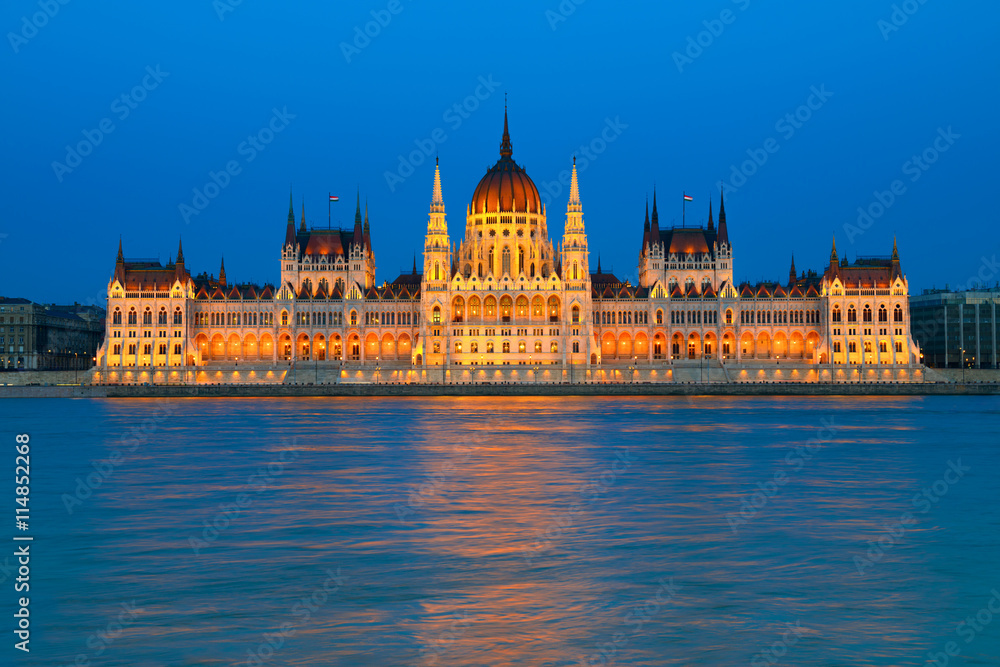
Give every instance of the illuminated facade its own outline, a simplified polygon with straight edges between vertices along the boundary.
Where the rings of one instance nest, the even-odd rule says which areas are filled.
[[[835,244],[825,273],[796,273],[793,260],[787,283],[734,284],[734,255],[722,199],[717,227],[711,207],[707,227],[660,229],[655,193],[651,213],[647,202],[636,286],[598,269],[592,273],[578,175],[574,164],[561,242],[554,245],[547,227],[547,211],[532,180],[514,160],[506,113],[499,160],[481,179],[465,212],[464,231],[456,244],[449,235],[440,167],[436,166],[423,255],[423,267],[378,286],[367,209],[362,217],[359,197],[353,230],[307,228],[304,216],[297,228],[290,203],[277,285],[229,284],[223,265],[218,276],[189,274],[180,247],[176,262],[126,261],[120,249],[109,286],[106,342],[98,354],[99,368],[197,368],[242,365],[286,368],[302,361],[337,378],[362,377],[373,368],[398,381],[464,382],[482,380],[485,366],[492,367],[488,380],[584,382],[621,378],[623,369],[645,381],[674,380],[673,370],[696,366],[717,368],[716,380],[738,381],[728,369],[796,365],[834,370],[854,365],[882,370],[879,378],[896,378],[895,369],[916,367],[920,352],[909,336],[908,289],[895,244],[891,256],[859,258],[853,265],[838,259]]]

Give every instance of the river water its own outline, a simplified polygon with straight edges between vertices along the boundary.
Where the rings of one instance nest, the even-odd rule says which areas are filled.
[[[1000,400],[988,397],[817,398],[793,397],[466,398],[2,400],[0,406],[9,470],[14,470],[14,434],[31,435],[30,530],[13,534],[30,535],[30,655],[14,649],[13,547],[1,556],[2,658],[34,665],[847,665],[1000,664],[1000,612],[1000,561]],[[4,503],[14,515],[14,487]]]

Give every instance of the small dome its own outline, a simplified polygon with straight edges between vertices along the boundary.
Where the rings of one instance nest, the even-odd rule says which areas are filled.
[[[471,204],[472,214],[495,211],[510,212],[541,214],[542,206],[537,188],[524,169],[515,163],[512,158],[512,147],[509,135],[506,111],[505,113],[504,133],[500,151],[501,157],[482,179],[475,190]]]

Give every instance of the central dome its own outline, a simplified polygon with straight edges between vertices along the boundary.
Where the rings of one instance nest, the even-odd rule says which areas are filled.
[[[512,160],[512,148],[508,129],[507,114],[505,109],[504,131],[500,152],[501,157],[495,165],[487,171],[474,192],[471,205],[471,214],[477,214],[497,212],[508,212],[541,214],[542,208],[538,189],[522,167]]]

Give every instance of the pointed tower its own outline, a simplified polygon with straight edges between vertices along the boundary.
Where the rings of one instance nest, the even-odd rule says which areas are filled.
[[[720,207],[719,222],[717,242],[721,245],[723,244],[730,245],[726,220],[726,215],[724,205],[724,189],[720,195]]]
[[[794,259],[794,253],[791,259],[791,263],[789,275],[789,286],[794,285],[797,279],[797,274]]]
[[[184,254],[183,256],[182,240],[179,239],[177,258],[175,264],[175,275],[178,280],[185,275]]]
[[[715,228],[714,226],[713,213],[712,202],[710,198],[710,208],[707,229],[712,232]]]
[[[897,244],[895,236],[894,235],[893,246],[890,264],[891,264],[892,278],[893,280],[902,275]]]
[[[661,237],[658,222],[657,200],[656,189],[654,185],[653,207],[652,212],[650,235],[652,244],[659,244]]]
[[[361,244],[363,241],[363,231],[362,216],[360,206],[360,189],[358,189],[354,228],[353,233],[353,239],[355,244]]]
[[[831,269],[836,269],[839,265],[839,260],[837,251],[836,247],[835,234],[833,237],[832,248],[830,256],[830,265]]]
[[[589,254],[584,222],[582,203],[580,196],[576,158],[574,157],[572,169],[570,189],[561,252],[561,259],[562,277],[569,289],[585,289],[586,296],[590,294],[589,284]],[[589,312],[589,304],[586,311]],[[581,308],[585,305],[580,303]]]
[[[224,257],[223,255],[221,262],[219,277],[219,283],[222,287],[226,287],[227,283],[226,282],[226,274],[224,262]]]
[[[123,251],[122,240],[120,236],[118,252],[116,262],[116,264],[124,264],[124,260]]]
[[[307,231],[305,215],[304,208],[304,197],[301,206],[301,215],[300,232],[305,232]]]
[[[284,245],[287,247],[290,246],[294,246],[296,242],[295,227],[295,220],[293,204],[293,194],[290,188],[290,198],[288,218],[286,229],[286,237]]]
[[[365,209],[363,230],[364,244],[366,249],[371,249],[371,245],[370,228],[369,221],[368,202],[366,198],[366,205]]]
[[[424,273],[422,283],[426,291],[445,290],[451,277],[451,245],[448,234],[445,206],[443,196],[439,162],[436,158],[432,195],[424,247]]]
[[[602,274],[601,259],[600,255],[599,253],[597,268],[597,274],[600,275]]]

